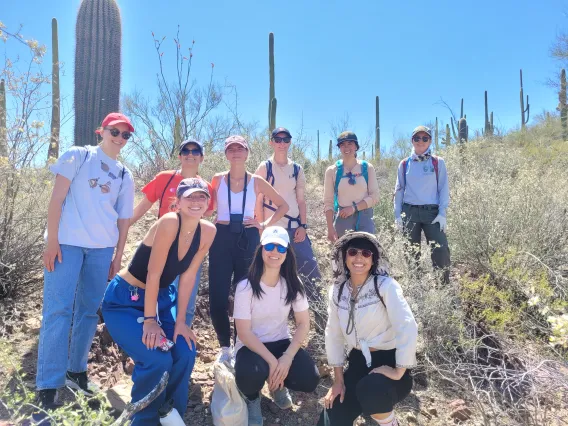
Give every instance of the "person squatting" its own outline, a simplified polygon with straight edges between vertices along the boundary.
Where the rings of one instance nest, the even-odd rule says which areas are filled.
[[[283,126],[272,131],[269,143],[274,155],[259,164],[254,174],[246,170],[251,146],[239,135],[228,136],[223,147],[229,170],[215,174],[210,184],[199,175],[199,167],[205,159],[203,144],[194,138],[182,142],[178,148],[180,169],[161,172],[142,188],[142,199],[134,209],[134,182],[131,171],[117,158],[135,130],[129,118],[118,112],[107,115],[96,130],[101,139],[97,147],[72,147],[50,167],[56,178],[49,206],[44,256],[44,291],[43,316],[39,339],[36,384],[40,409],[51,410],[61,407],[57,393],[64,385],[92,396],[100,390],[87,376],[87,359],[99,318],[98,307],[113,339],[134,361],[132,403],[145,399],[167,371],[169,378],[164,391],[131,418],[133,426],[161,424],[164,407],[174,408],[181,419],[186,411],[190,378],[196,355],[196,336],[192,327],[203,261],[209,253],[209,304],[212,323],[221,349],[216,360],[234,372],[236,384],[246,401],[249,426],[263,426],[260,391],[266,383],[276,406],[286,410],[294,405],[289,389],[314,395],[320,379],[314,360],[302,347],[310,331],[310,309],[320,330],[324,331],[328,365],[334,369],[333,383],[324,399],[317,425],[348,426],[361,414],[369,415],[379,425],[398,426],[393,407],[412,391],[411,369],[416,365],[417,324],[399,285],[390,275],[390,262],[375,233],[373,207],[379,200],[379,185],[373,164],[357,158],[359,144],[356,134],[347,130],[336,138],[341,157],[325,171],[323,198],[328,240],[333,243],[332,261],[333,281],[323,282],[309,235],[309,216],[306,205],[306,179],[303,168],[288,156],[294,138]],[[412,152],[399,163],[394,199],[395,227],[406,237],[410,263],[419,255],[421,232],[433,244],[432,261],[444,284],[449,282],[450,255],[446,235],[446,214],[449,202],[448,176],[444,160],[431,152],[431,130],[421,125],[412,132]],[[158,201],[158,215],[126,267],[121,269],[128,229]],[[230,334],[229,297],[234,294],[235,337]],[[327,304],[327,318],[310,305]],[[322,298],[320,289],[327,287],[327,303]],[[288,324],[291,313],[295,322],[293,333]],[[203,217],[216,217],[212,223]]]

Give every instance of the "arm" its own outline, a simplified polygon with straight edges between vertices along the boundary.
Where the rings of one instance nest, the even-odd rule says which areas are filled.
[[[324,400],[324,407],[331,408],[337,396],[341,397],[339,402],[343,402],[345,393],[344,377],[343,366],[345,362],[345,349],[343,336],[340,325],[336,306],[333,300],[333,287],[330,291],[330,295],[328,303],[328,321],[325,332],[326,351],[329,365],[333,367],[334,373],[334,379],[332,387],[329,390]]]
[[[261,225],[262,229],[275,223],[279,220],[285,215],[288,210],[289,206],[273,187],[265,180],[259,176],[255,176],[255,190],[257,194],[261,193],[267,196],[277,208],[273,215],[268,219],[265,220]]]
[[[337,238],[337,234],[333,226],[334,216],[334,183],[336,170],[336,166],[330,166],[326,171],[324,179],[324,211],[326,219],[328,234],[328,239],[333,243]]]
[[[404,194],[405,189],[403,171],[403,163],[402,160],[399,164],[397,174],[397,178],[395,186],[394,201],[394,215],[396,219],[401,217]]]
[[[153,203],[149,200],[148,199],[146,195],[144,197],[138,204],[135,208],[133,214],[132,218],[130,220],[130,225],[132,225],[136,222],[152,207]]]
[[[54,186],[48,207],[47,234],[47,246],[43,255],[43,263],[48,272],[53,272],[55,265],[55,258],[57,257],[60,263],[62,263],[62,256],[58,240],[58,234],[59,226],[62,210],[62,206],[71,185],[71,180],[59,174],[56,177]]]
[[[114,257],[110,267],[108,279],[112,279],[121,268],[122,258],[124,253],[124,249],[127,239],[128,231],[131,223],[131,219],[117,219],[117,225],[119,233],[119,238],[118,240]]]
[[[256,198],[255,211],[255,218],[261,223],[265,221],[264,212],[264,194],[259,193]],[[261,162],[254,174],[260,176],[265,180],[267,174],[266,169],[265,162]]]
[[[446,217],[446,211],[449,204],[449,187],[447,171],[444,159],[439,159],[439,174],[438,178],[439,182],[438,185],[439,207],[439,215]]]
[[[304,172],[302,167],[300,170],[296,187],[296,197],[299,209],[300,220],[302,224],[307,224],[307,208],[305,198],[305,191],[306,181]]]

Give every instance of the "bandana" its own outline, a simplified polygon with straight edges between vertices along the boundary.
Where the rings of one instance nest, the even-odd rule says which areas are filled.
[[[424,162],[431,158],[432,154],[431,152],[431,148],[429,147],[423,154],[419,155],[415,153],[414,148],[413,149],[411,155],[412,162],[413,161]]]

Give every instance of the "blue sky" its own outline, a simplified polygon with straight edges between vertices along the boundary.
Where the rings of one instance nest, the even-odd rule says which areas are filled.
[[[395,136],[405,135],[418,124],[439,118],[448,122],[450,114],[438,103],[442,97],[459,113],[459,102],[463,96],[470,130],[483,128],[483,93],[488,89],[490,110],[494,111],[496,125],[506,130],[520,126],[519,87],[519,69],[523,68],[525,92],[530,95],[531,115],[557,107],[557,96],[544,82],[553,75],[557,66],[549,56],[549,48],[559,30],[568,29],[568,0],[530,1],[526,0],[432,1],[325,1],[321,0],[259,1],[118,0],[123,19],[123,60],[122,93],[131,93],[136,87],[150,95],[154,89],[157,61],[150,32],[172,39],[180,23],[182,45],[187,46],[195,39],[194,77],[204,85],[208,81],[211,63],[215,63],[215,78],[222,83],[226,80],[238,87],[239,109],[245,121],[258,121],[260,126],[267,126],[268,80],[268,32],[275,32],[276,94],[278,101],[277,123],[297,133],[303,123],[304,133],[314,138],[319,128],[323,142],[330,139],[330,122],[348,113],[354,130],[363,137],[370,135],[374,125],[374,101],[377,94],[381,99],[381,133],[383,145],[389,145]],[[65,64],[66,73],[62,78],[62,94],[72,98],[75,18],[81,0],[0,0],[0,20],[12,31],[21,23],[25,37],[37,39],[51,47],[50,21],[55,16],[59,23],[60,58]],[[175,53],[171,40],[166,55]]]

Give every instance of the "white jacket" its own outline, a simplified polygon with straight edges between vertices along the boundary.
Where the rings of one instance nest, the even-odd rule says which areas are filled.
[[[397,281],[387,275],[389,270],[387,258],[375,237],[370,234],[359,232],[354,232],[340,239],[336,244],[333,260],[335,283],[329,292],[328,319],[325,334],[326,351],[329,365],[335,367],[343,366],[346,358],[345,345],[350,352],[354,348],[361,350],[370,368],[371,362],[370,348],[381,350],[396,349],[396,367],[411,368],[416,366],[417,325],[409,306]],[[364,236],[373,242],[379,250],[379,265],[361,289],[358,295],[354,310],[354,326],[350,334],[346,332],[349,319],[350,301],[352,293],[350,281],[346,280],[341,248],[349,239]],[[376,277],[377,285],[382,301],[377,294],[374,283]],[[340,287],[345,282],[340,300],[338,300]]]

